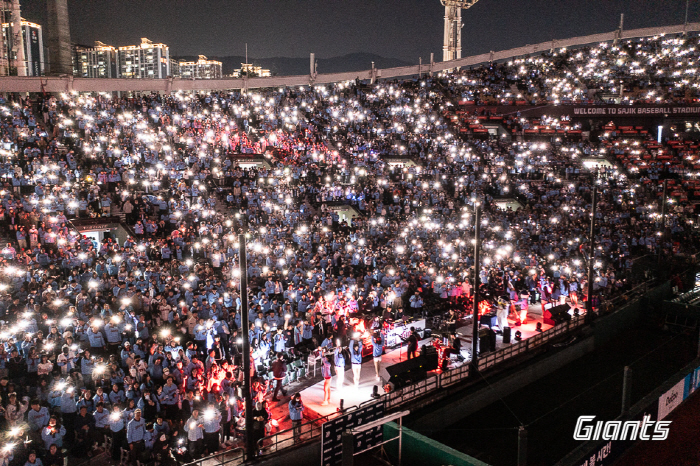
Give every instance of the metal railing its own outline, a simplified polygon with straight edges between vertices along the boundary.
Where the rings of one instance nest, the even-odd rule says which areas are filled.
[[[528,350],[527,343],[530,339],[527,340],[518,342],[514,342],[510,345],[499,350],[493,353],[485,353],[480,356],[478,363],[480,372],[493,366],[498,363],[524,353]]]
[[[341,415],[339,411],[306,422],[294,427],[277,432],[258,441],[258,450],[264,455],[274,453],[279,450],[291,447],[298,444],[305,443],[320,437],[322,430],[322,425],[327,421]],[[352,406],[344,410],[342,414],[356,410],[357,406]]]
[[[657,280],[656,278],[652,278],[635,286],[635,287],[621,294],[612,297],[608,302],[611,306],[616,306],[630,301],[639,295],[645,293]]]
[[[431,377],[414,384],[392,391],[380,397],[379,399],[385,401],[385,410],[389,410],[402,405],[408,402],[440,388],[440,379],[439,375],[436,377]]]
[[[446,371],[440,374],[440,383],[441,387],[448,387],[453,385],[469,377],[470,369],[470,364],[464,364],[459,367],[452,370]]]
[[[245,459],[245,450],[242,448],[235,448],[233,449],[207,456],[186,464],[183,466],[223,466],[227,465],[234,466],[244,463]]]
[[[479,371],[484,370],[499,364],[504,361],[543,345],[551,339],[568,332],[584,324],[585,315],[578,315],[563,324],[557,325],[543,332],[536,334],[525,340],[512,344],[497,351],[480,356],[479,361]]]

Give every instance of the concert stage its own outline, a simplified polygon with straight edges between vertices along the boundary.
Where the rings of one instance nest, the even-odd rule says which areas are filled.
[[[344,385],[340,393],[336,387],[336,375],[331,379],[331,403],[326,406],[320,406],[323,399],[323,380],[301,391],[301,396],[308,413],[311,417],[328,415],[336,411],[340,404],[340,399],[344,399],[344,407],[356,406],[371,399],[374,385],[378,385],[378,392],[381,396],[384,392],[382,386],[390,378],[385,367],[407,360],[406,344],[399,348],[386,351],[382,358],[381,381],[376,380],[373,361],[371,357],[365,358],[362,367],[359,389],[354,388],[352,371],[349,366],[346,367]],[[511,342],[515,342],[514,337],[516,331],[521,331],[523,341],[537,334],[537,322],[542,323],[543,332],[553,327],[543,323],[542,308],[539,303],[528,308],[528,324],[515,327],[514,322],[510,320],[511,330]],[[469,362],[471,351],[472,331],[471,318],[466,325],[458,328],[462,345],[462,354],[466,360],[456,366],[450,365],[450,369]],[[508,345],[503,343],[502,336],[498,334],[496,349],[498,350]],[[431,337],[419,341],[419,348],[425,344],[432,344],[435,334]],[[429,377],[435,372],[429,372]]]
[[[369,357],[362,365],[359,388],[355,388],[353,382],[353,375],[350,365],[346,366],[344,385],[340,393],[336,386],[337,378],[335,374],[331,381],[331,400],[328,406],[320,406],[323,399],[323,380],[301,391],[302,400],[307,409],[319,416],[324,416],[335,412],[340,405],[340,399],[344,399],[344,407],[356,406],[372,398],[373,386],[378,385],[379,395],[384,393],[382,386],[388,380],[389,376],[385,367],[407,360],[407,349],[405,344],[402,347],[386,351],[382,357],[381,370],[380,374],[383,381],[376,380],[373,358]],[[419,347],[430,342],[432,338],[419,341]]]

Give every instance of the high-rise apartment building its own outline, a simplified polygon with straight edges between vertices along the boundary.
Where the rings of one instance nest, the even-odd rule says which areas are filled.
[[[99,41],[95,41],[95,45],[92,47],[76,46],[75,53],[75,60],[76,66],[74,72],[75,76],[87,78],[117,78],[117,48],[107,45]]]
[[[41,25],[24,20],[21,21],[22,42],[24,53],[26,76],[40,76],[44,75],[45,67],[44,46],[42,29]],[[12,26],[10,23],[2,23],[3,46],[6,55],[12,53],[12,46],[9,42],[16,36],[11,32]]]
[[[188,79],[217,79],[222,77],[222,62],[214,60],[208,60],[206,56],[200,54],[197,61],[179,61],[178,65],[179,69],[179,76]]]
[[[172,77],[180,77],[180,71],[179,62],[178,60],[174,58],[169,58],[170,64],[170,72]]]
[[[245,75],[251,77],[268,77],[272,75],[269,69],[263,69],[262,67],[258,66],[248,63],[241,63],[241,69],[235,69],[232,76],[236,78],[242,77]]]
[[[141,45],[125,46],[117,48],[117,69],[118,77],[123,78],[165,78],[170,75],[170,68],[169,47],[163,43],[155,44],[146,38],[142,38]]]

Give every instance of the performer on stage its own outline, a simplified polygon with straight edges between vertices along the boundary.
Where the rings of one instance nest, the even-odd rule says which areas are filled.
[[[520,302],[520,320],[523,325],[527,323],[527,313],[528,313],[530,293],[527,290],[523,289],[520,294],[521,299]]]
[[[337,378],[336,389],[340,391],[342,388],[344,381],[344,374],[346,362],[344,357],[343,350],[341,346],[340,339],[336,340],[336,347],[334,353],[334,362]]]
[[[410,335],[404,340],[408,342],[407,351],[407,358],[410,359],[416,357],[416,353],[418,350],[418,343],[419,339],[414,327],[410,327]]]
[[[332,375],[330,362],[327,357],[323,354],[323,348],[319,347],[318,349],[322,356],[321,361],[322,363],[321,370],[324,381],[324,387],[323,385],[324,395],[324,399],[321,405],[324,406],[328,405],[330,403],[331,391],[331,381]]]
[[[351,342],[349,349],[351,357],[353,376],[353,380],[355,388],[358,388],[359,386],[361,372],[362,358],[362,354],[363,344],[361,340],[355,340]]]
[[[373,358],[376,378],[379,382],[380,378],[380,368],[381,364],[384,345],[384,338],[380,330],[376,329],[372,340],[373,346]]]
[[[501,333],[504,328],[509,326],[507,318],[508,318],[510,307],[510,302],[499,302],[498,304],[497,311],[498,325]]]
[[[568,285],[569,287],[569,295],[572,305],[573,309],[578,307],[578,282],[575,277],[572,277],[572,278]]]
[[[456,332],[456,325],[458,318],[458,317],[453,309],[449,309],[447,316],[445,318],[445,324],[447,325],[448,331],[448,332],[452,333]]]

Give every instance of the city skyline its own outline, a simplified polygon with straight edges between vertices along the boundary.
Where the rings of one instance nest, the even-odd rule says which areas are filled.
[[[85,0],[68,0],[72,42],[89,45],[96,40],[116,46],[138,43],[143,36],[168,45],[173,56],[195,56],[202,54],[213,57],[244,55],[246,42],[251,58],[306,57],[312,51],[319,58],[335,57],[357,52],[375,53],[382,56],[417,62],[420,56],[425,62],[433,52],[436,61],[441,59],[444,9],[438,0],[386,0],[382,2],[369,1],[341,6],[338,2],[307,1],[303,9],[298,8],[298,3],[286,1],[266,2],[255,0],[232,2],[221,0],[194,2],[155,0],[147,2],[131,0],[92,2]],[[625,29],[683,23],[685,16],[685,2],[681,0],[658,2],[651,0],[562,0],[555,2],[540,0],[482,0],[464,13],[463,56],[549,40],[609,31],[618,27],[621,12],[625,14]],[[44,2],[22,2],[22,17],[46,26],[46,8]],[[688,21],[699,20],[700,5],[690,5]]]

